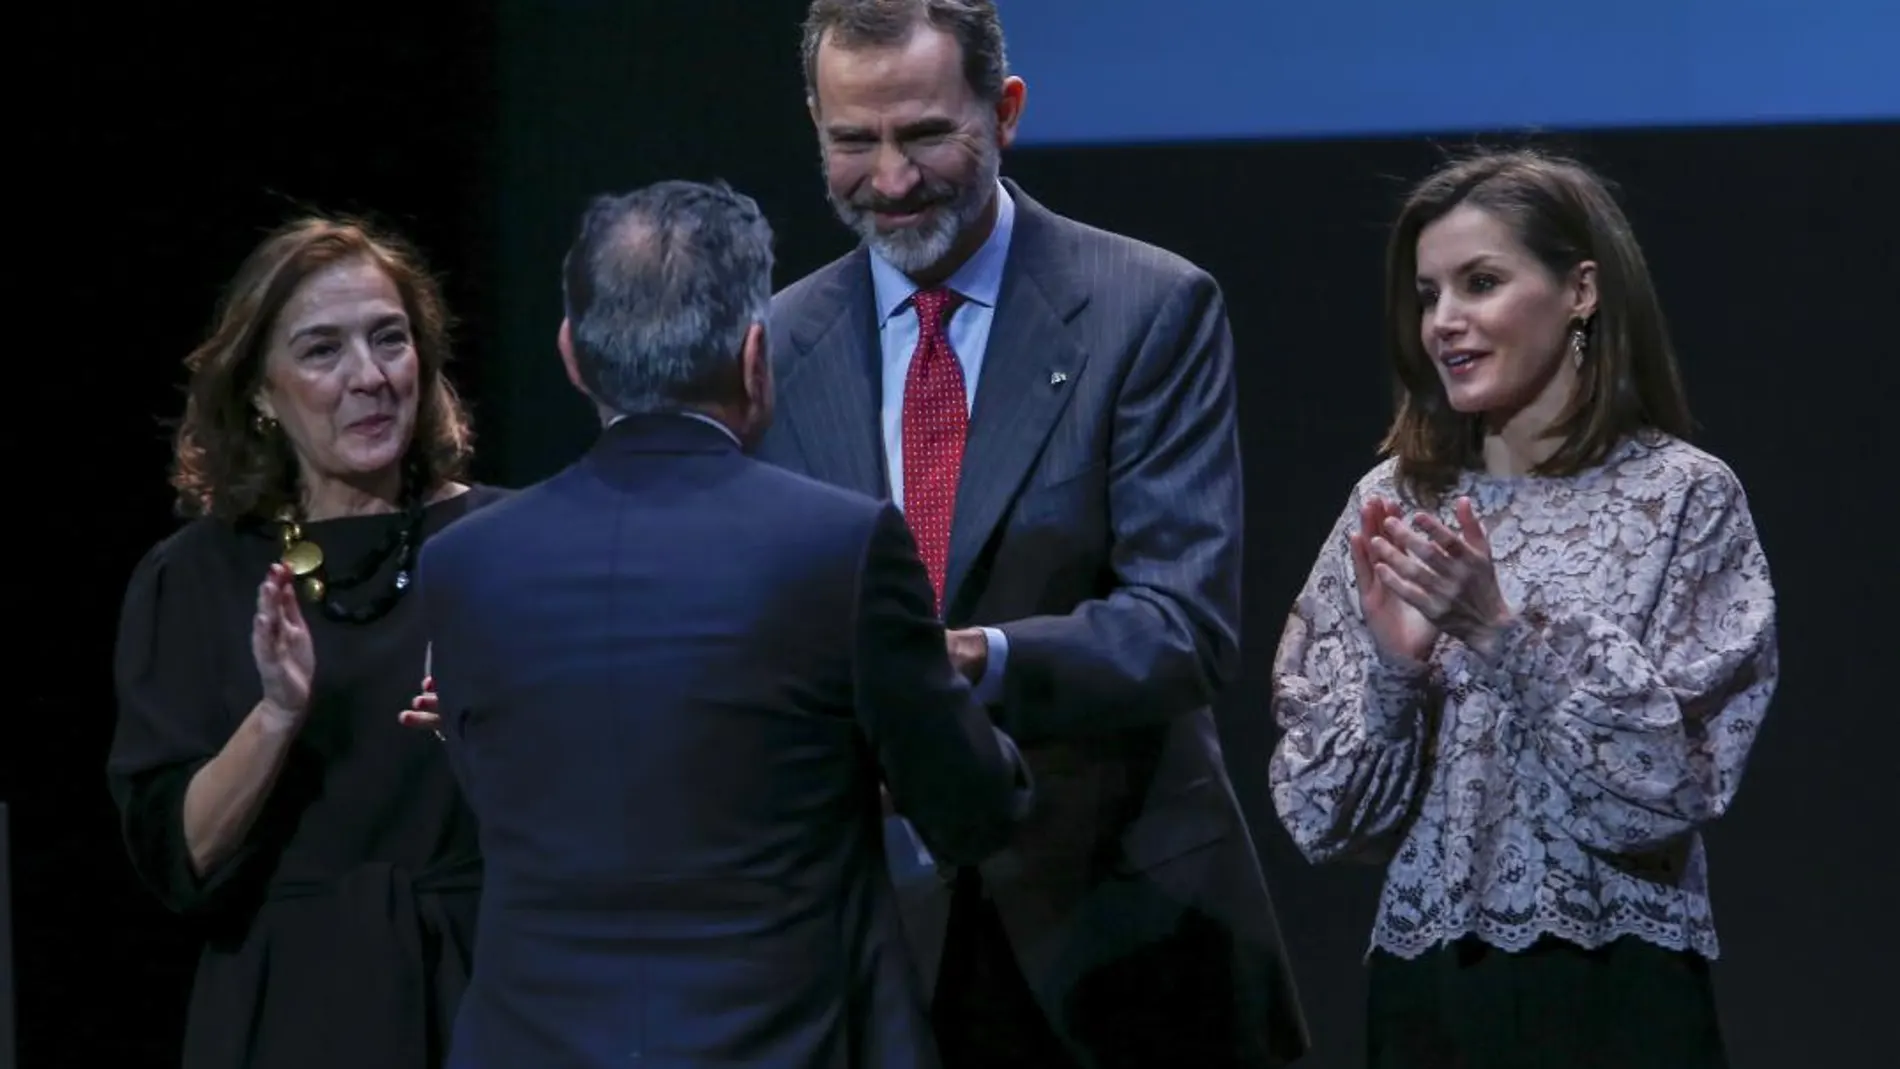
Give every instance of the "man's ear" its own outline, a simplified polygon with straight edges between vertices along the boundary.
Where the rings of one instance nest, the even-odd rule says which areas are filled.
[[[1008,149],[1014,142],[1026,102],[1026,84],[1020,77],[1012,76],[1004,80],[1001,92],[996,102],[994,113],[997,143],[999,148]]]
[[[748,399],[754,408],[770,405],[773,385],[767,333],[763,324],[755,323],[748,328],[742,344],[741,357],[741,367]]]
[[[741,426],[733,429],[747,449],[755,448],[773,422],[775,410],[775,388],[771,365],[768,334],[763,324],[754,323],[748,328],[741,350],[741,368],[746,396]]]
[[[570,383],[585,395],[591,396],[581,377],[574,354],[570,321],[564,317],[557,332],[557,347],[562,359],[563,365]]]

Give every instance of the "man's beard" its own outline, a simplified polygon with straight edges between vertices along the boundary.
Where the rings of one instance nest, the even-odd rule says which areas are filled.
[[[964,188],[925,174],[916,189],[902,201],[883,198],[865,185],[857,196],[848,200],[831,192],[827,182],[828,197],[841,221],[861,237],[877,253],[900,270],[912,275],[927,270],[948,256],[960,236],[977,223],[988,206],[1000,174],[1000,149],[985,141],[978,164],[977,176]],[[876,212],[903,213],[930,210],[919,223],[886,232],[879,231],[875,217]]]

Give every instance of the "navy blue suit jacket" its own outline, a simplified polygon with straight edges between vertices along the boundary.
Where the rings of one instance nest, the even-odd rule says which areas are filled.
[[[933,1065],[936,1057],[892,903],[880,831],[879,777],[936,852],[974,862],[1003,844],[1026,801],[1022,765],[949,664],[925,572],[901,516],[891,506],[750,460],[720,428],[685,416],[642,416],[619,421],[577,465],[430,540],[418,571],[447,746],[479,821],[486,872],[473,977],[454,1030],[453,1067],[896,1067]]]

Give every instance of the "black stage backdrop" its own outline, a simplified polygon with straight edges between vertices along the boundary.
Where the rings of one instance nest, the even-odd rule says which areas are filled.
[[[16,705],[0,757],[0,797],[12,803],[22,1065],[172,1065],[190,965],[186,931],[140,895],[120,855],[100,768],[111,727],[110,644],[123,580],[141,552],[169,529],[161,420],[178,410],[179,361],[207,322],[216,289],[254,238],[300,203],[375,214],[408,230],[445,270],[462,327],[458,377],[478,403],[483,477],[512,485],[549,474],[585,448],[593,429],[557,368],[558,262],[585,197],[666,177],[725,178],[757,197],[778,228],[782,282],[822,264],[850,244],[825,207],[795,54],[799,0],[720,0],[692,4],[482,3],[433,20],[398,5],[306,15],[259,7],[234,21],[139,14],[114,23],[36,9],[20,39],[60,56],[30,93],[28,149],[13,165],[39,188],[22,212],[31,243],[15,259],[34,296],[16,304],[15,366],[24,372],[8,434],[26,485],[14,569]],[[1723,956],[1716,979],[1736,1069],[1877,1065],[1892,940],[1891,789],[1900,733],[1877,659],[1894,655],[1896,438],[1879,421],[1895,405],[1900,301],[1892,191],[1900,188],[1900,125],[1572,132],[1535,142],[1577,153],[1618,181],[1668,308],[1706,446],[1728,460],[1747,485],[1782,595],[1784,682],[1736,810],[1709,834]],[[1228,295],[1237,342],[1248,483],[1247,672],[1220,709],[1228,759],[1267,866],[1316,1032],[1312,1069],[1361,1064],[1362,954],[1378,887],[1375,869],[1306,866],[1278,827],[1265,792],[1267,668],[1286,608],[1352,482],[1370,464],[1389,400],[1378,335],[1383,232],[1406,184],[1475,136],[1434,138],[1020,149],[1004,169],[1052,209],[1171,248],[1213,271]]]

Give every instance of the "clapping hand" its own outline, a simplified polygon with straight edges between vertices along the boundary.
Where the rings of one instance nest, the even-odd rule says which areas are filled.
[[[295,592],[295,578],[286,566],[274,563],[259,587],[251,641],[255,664],[260,678],[264,702],[284,728],[299,725],[309,708],[315,665],[314,645]]]
[[[1366,542],[1376,588],[1401,600],[1418,617],[1483,653],[1491,652],[1513,614],[1500,589],[1487,537],[1469,498],[1460,498],[1454,507],[1458,528],[1455,532],[1434,517],[1420,512],[1410,525],[1388,504],[1376,532]],[[1355,545],[1355,568],[1360,554]]]
[[[1379,565],[1380,553],[1391,548],[1383,534],[1388,523],[1398,523],[1401,513],[1395,503],[1374,496],[1361,505],[1359,530],[1349,536],[1352,563],[1362,614],[1378,646],[1389,658],[1406,662],[1422,663],[1428,659],[1440,631],[1432,621],[1400,595],[1388,577],[1392,570]]]

